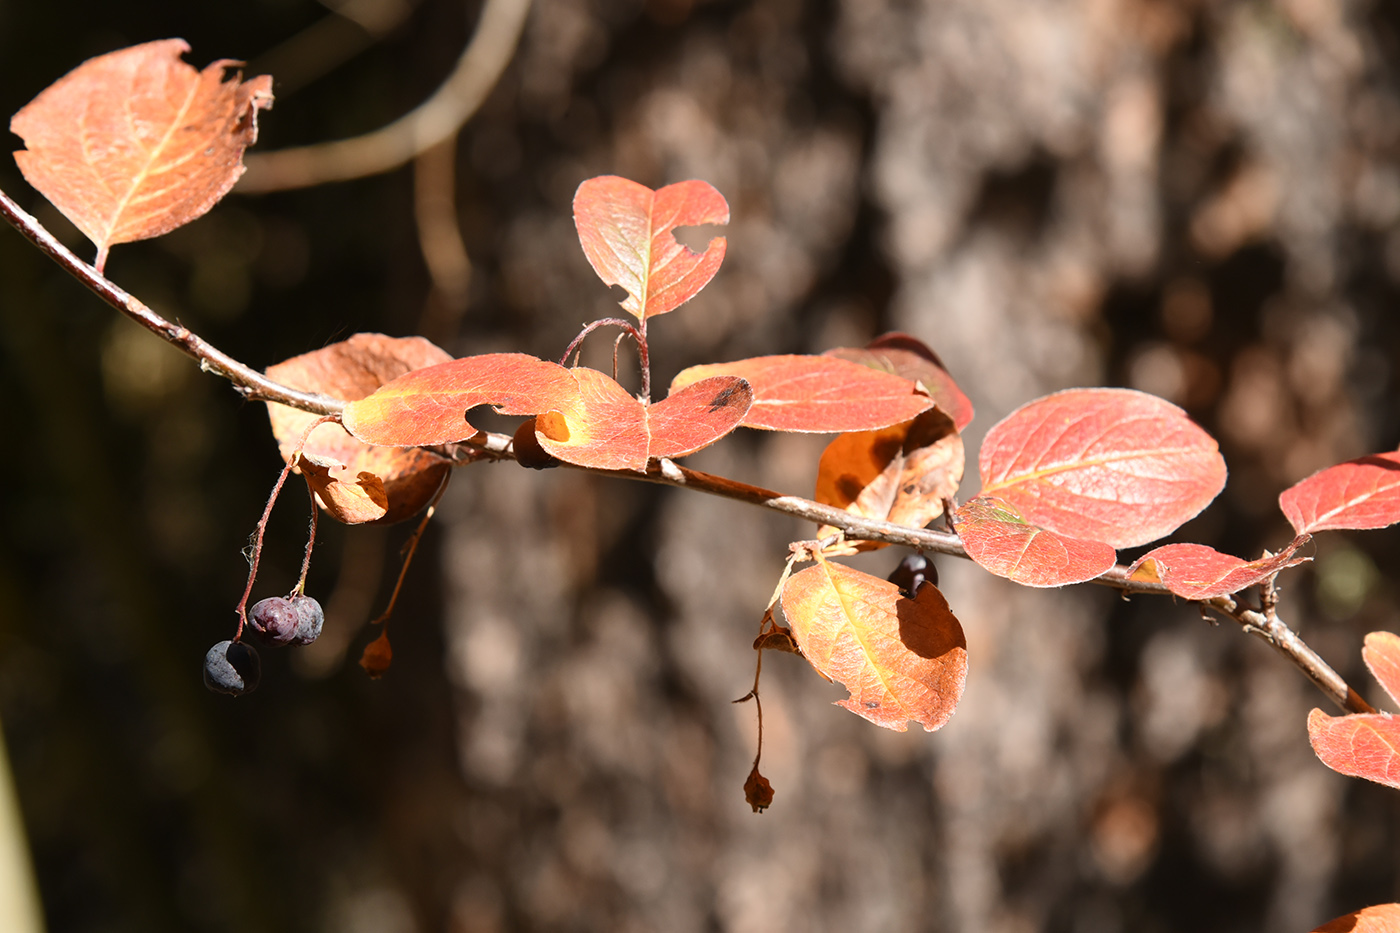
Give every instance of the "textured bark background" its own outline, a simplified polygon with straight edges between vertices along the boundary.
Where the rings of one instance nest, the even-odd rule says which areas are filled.
[[[0,712],[50,930],[623,931],[1304,931],[1332,916],[1400,895],[1400,796],[1329,772],[1309,752],[1303,720],[1324,699],[1266,646],[1163,600],[1122,601],[1090,587],[1025,591],[960,562],[940,563],[944,590],[967,630],[971,668],[965,701],[941,733],[885,733],[828,704],[844,694],[786,655],[765,665],[765,770],[778,791],[772,810],[755,817],[742,799],[754,739],[749,646],[791,540],[810,529],[728,502],[560,472],[483,466],[459,470],[412,574],[388,677],[369,683],[353,663],[386,596],[406,529],[327,529],[310,581],[328,607],[327,633],[312,650],[264,653],[264,686],[238,703],[202,690],[198,660],[229,627],[245,569],[238,555],[280,464],[263,413],[86,294],[16,236],[0,232],[0,376],[6,449],[0,481]],[[1395,367],[1400,360],[1400,19],[1393,3],[1124,0],[537,1],[515,62],[456,147],[454,208],[472,268],[432,279],[422,255],[448,247],[415,210],[413,172],[226,203],[176,235],[114,250],[111,277],[245,361],[261,367],[361,330],[427,334],[456,354],[513,348],[556,357],[581,324],[613,309],[577,246],[568,205],[583,177],[618,173],[654,186],[696,176],[719,187],[734,212],[726,267],[694,303],[654,324],[657,383],[691,363],[858,343],[889,328],[913,332],[937,349],[979,409],[967,441],[1031,397],[1071,385],[1130,385],[1178,401],[1220,439],[1233,475],[1224,496],[1178,535],[1247,556],[1287,540],[1276,493],[1319,467],[1400,443]],[[240,55],[280,80],[260,150],[349,135],[384,124],[432,92],[470,35],[476,4],[367,0],[343,5],[343,20],[304,0],[178,9],[0,1],[0,113],[9,113],[90,54],[173,34],[192,41],[195,64]],[[1392,531],[1319,539],[1314,563],[1285,582],[1286,618],[1357,686],[1372,690],[1358,660],[1362,633],[1400,626],[1400,537]],[[743,434],[693,458],[697,467],[807,495],[824,438]],[[285,591],[296,576],[306,505],[294,495],[278,511],[260,595]],[[5,160],[0,184],[55,227],[63,227]],[[884,574],[899,556],[880,551],[862,565]]]

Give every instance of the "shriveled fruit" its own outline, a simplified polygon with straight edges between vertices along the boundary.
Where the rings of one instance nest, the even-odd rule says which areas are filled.
[[[249,621],[254,630],[267,645],[277,646],[288,644],[296,635],[300,621],[300,613],[288,598],[280,597],[270,597],[261,600],[253,606],[249,613]]]
[[[290,603],[298,614],[298,622],[290,642],[294,645],[306,645],[315,641],[322,631],[324,620],[324,613],[319,601],[303,594],[290,597]]]
[[[254,690],[260,681],[260,662],[256,651],[248,645],[225,640],[217,643],[208,650],[204,662],[203,679],[207,688],[215,692],[233,695],[240,695]]]
[[[888,581],[897,585],[907,597],[913,598],[922,584],[926,582],[937,585],[938,579],[936,568],[932,560],[920,553],[906,555],[888,577]]]

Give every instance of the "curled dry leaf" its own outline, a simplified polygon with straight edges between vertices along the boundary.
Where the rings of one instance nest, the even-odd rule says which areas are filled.
[[[1280,508],[1299,534],[1335,529],[1373,529],[1385,527],[1400,520],[1400,452],[1387,452],[1364,457],[1322,470],[1284,491],[1280,496]]]
[[[821,456],[814,498],[818,501],[860,516],[915,527],[923,527],[943,513],[943,501],[954,496],[962,479],[964,464],[964,445],[951,418],[938,409],[930,409],[910,421],[876,431],[845,433],[834,439]],[[859,547],[866,550],[887,546],[879,542],[860,542]],[[820,539],[836,531],[832,526],[822,526],[816,535]]]
[[[1342,774],[1365,779],[1400,789],[1400,718],[1387,713],[1359,714],[1330,716],[1314,708],[1308,718],[1308,732],[1313,749],[1323,763]],[[1394,703],[1400,695],[1400,637],[1391,632],[1371,632],[1366,637],[1362,655],[1367,666]]]
[[[409,371],[451,359],[447,353],[421,337],[391,338],[381,334],[357,334],[346,340],[268,367],[267,376],[291,387],[348,400],[363,399],[384,383]],[[444,458],[421,448],[404,450],[368,444],[353,437],[338,424],[327,423],[314,428],[303,451],[310,460],[340,464],[343,469],[336,477],[356,477],[361,473],[372,473],[382,482],[387,510],[378,520],[389,524],[412,516],[428,504],[449,475],[450,463]],[[268,403],[269,417],[284,460],[289,462],[300,436],[318,416],[275,403]],[[318,500],[331,516],[348,524],[366,520],[337,511],[336,502],[318,494]]]
[[[1400,904],[1392,903],[1371,906],[1335,919],[1315,929],[1312,933],[1397,933],[1400,929]]]
[[[230,190],[243,172],[242,154],[257,138],[257,110],[272,107],[272,77],[225,80],[226,71],[243,63],[219,59],[198,72],[180,58],[190,47],[181,39],[166,39],[127,48],[89,60],[52,85],[12,117],[10,130],[24,139],[27,149],[14,155],[27,181],[44,195],[98,247],[99,270],[111,245],[162,235],[204,214]]]
[[[978,456],[983,485],[980,495],[992,496],[1011,505],[1028,523],[1064,535],[1124,548],[1146,543],[1168,534],[1201,511],[1222,490],[1227,472],[1216,441],[1175,405],[1145,393],[1124,389],[1072,389],[1041,398],[1018,409],[989,431]]]
[[[729,208],[723,196],[707,182],[693,180],[670,185],[656,191],[629,180],[612,175],[585,180],[576,192],[573,204],[575,222],[582,248],[597,274],[608,285],[621,285],[629,294],[622,307],[641,320],[671,311],[697,294],[717,272],[727,251],[724,237],[713,238],[703,254],[696,253],[676,240],[675,231],[679,227],[729,223]]]
[[[1310,539],[1310,535],[1299,535],[1281,553],[1249,562],[1200,544],[1172,544],[1155,549],[1138,559],[1129,569],[1130,576],[1136,579],[1160,582],[1176,595],[1189,599],[1207,599],[1231,594],[1260,583],[1281,570],[1304,562],[1310,558],[1293,556],[1297,549]]]
[[[769,780],[759,772],[757,765],[755,765],[746,780],[744,787],[746,801],[750,804],[754,813],[759,813],[771,806],[774,798],[774,790]]]
[[[907,334],[892,332],[878,337],[863,348],[838,348],[826,351],[825,355],[845,359],[922,384],[937,406],[952,419],[957,431],[963,430],[974,417],[973,406],[944,367],[938,356],[923,342]]]
[[[298,457],[297,468],[329,515],[346,524],[368,523],[382,519],[388,512],[389,502],[383,481],[376,474],[366,471],[353,471],[344,464],[330,458],[309,454],[303,451]]]
[[[913,599],[903,597],[892,583],[824,559],[788,579],[783,589],[782,605],[793,635],[808,660],[818,672],[845,685],[851,697],[837,704],[885,728],[904,732],[911,718],[932,732],[948,722],[963,692],[967,668],[966,641],[959,623],[936,586],[922,585]]]
[[[970,558],[990,572],[1030,587],[1054,587],[1091,580],[1112,568],[1116,561],[1116,551],[1111,545],[1098,541],[1081,539],[1051,531],[1028,522],[1010,504],[991,497],[978,496],[953,512],[954,526]]]
[[[754,402],[743,422],[744,426],[761,429],[813,433],[832,433],[874,430],[909,420],[933,406],[933,400],[918,391],[910,380],[834,357],[798,355],[779,355],[691,367],[677,375],[670,386],[672,393],[701,380],[724,375],[742,377],[752,386]]]

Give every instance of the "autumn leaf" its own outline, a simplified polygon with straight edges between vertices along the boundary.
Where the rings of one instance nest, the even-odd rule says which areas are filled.
[[[967,668],[966,642],[960,625],[935,585],[924,585],[912,599],[903,597],[896,585],[842,565],[823,560],[788,579],[782,593],[783,612],[804,655],[818,672],[847,686],[851,698],[836,703],[878,725],[905,732],[908,719],[921,723],[928,732],[942,727],[952,715],[963,691]]]
[[[272,78],[265,75],[243,82],[237,72],[227,81],[224,74],[243,63],[222,58],[198,72],[180,59],[190,48],[182,39],[167,39],[134,46],[88,60],[45,90],[14,116],[9,127],[28,146],[14,156],[27,181],[43,194],[99,248],[95,266],[101,271],[111,245],[159,236],[202,216],[232,188],[243,172],[242,154],[257,138],[257,111],[272,107]]]
[[[1391,903],[1371,906],[1335,919],[1315,929],[1312,933],[1397,933],[1400,929],[1400,904]]]
[[[383,480],[374,473],[362,470],[356,471],[334,459],[303,452],[297,458],[297,469],[302,475],[325,510],[339,521],[346,524],[368,523],[384,518],[389,509],[389,500]]]
[[[1107,543],[1059,534],[1028,522],[1009,503],[980,495],[953,512],[954,526],[969,557],[990,572],[1030,587],[1052,587],[1087,581],[1099,576],[1116,565],[1116,550]]]
[[[921,528],[943,513],[943,500],[954,496],[962,479],[964,463],[963,442],[948,414],[933,408],[910,421],[876,431],[845,433],[831,442],[821,456],[814,499],[863,517]],[[887,546],[880,542],[859,542],[862,550]],[[816,535],[820,539],[834,532],[832,526],[822,526]]]
[[[1128,548],[1163,537],[1200,512],[1223,488],[1227,471],[1215,441],[1178,407],[1154,396],[1128,389],[1072,389],[1041,398],[1018,409],[989,431],[980,450],[979,464],[984,486],[979,495],[992,496],[1013,506],[1026,522],[1059,534]]]
[[[602,176],[582,182],[573,201],[574,218],[582,248],[595,271],[607,285],[622,285],[629,294],[621,307],[642,320],[671,311],[697,294],[716,273],[726,253],[726,240],[720,236],[711,240],[703,254],[696,253],[676,240],[675,230],[679,227],[729,223],[729,207],[720,193],[705,181],[686,181],[655,190],[617,176]]]
[[[754,813],[760,813],[772,805],[774,797],[774,790],[769,779],[761,774],[755,764],[746,780],[744,786],[746,802],[750,804]]]
[[[303,470],[327,513],[339,521],[350,524],[373,520],[391,524],[419,512],[436,494],[452,467],[445,458],[423,449],[396,449],[362,443],[336,424],[328,422],[313,429],[303,450],[309,461],[321,463],[328,472],[324,480]],[[364,398],[386,381],[406,372],[450,359],[447,353],[421,337],[391,338],[381,334],[357,334],[345,340],[268,367],[267,376],[290,387],[348,400]],[[305,430],[319,416],[275,403],[267,404],[272,428],[284,461],[290,462]],[[385,497],[385,512],[371,520],[357,493],[327,495],[331,478],[358,486],[361,472],[378,477]]]
[[[752,387],[754,402],[743,423],[749,428],[814,433],[835,433],[878,429],[909,420],[934,405],[929,397],[917,392],[912,382],[897,376],[834,357],[799,355],[781,355],[690,367],[676,376],[671,385],[671,393],[703,379],[724,375],[743,377]]]
[[[1189,599],[1207,599],[1231,594],[1259,583],[1283,569],[1302,563],[1310,558],[1293,556],[1297,549],[1311,538],[1305,534],[1297,537],[1279,554],[1248,562],[1201,544],[1171,544],[1153,550],[1139,558],[1129,569],[1131,578],[1160,582],[1176,595]]]
[[[1308,732],[1313,749],[1323,763],[1342,774],[1366,779],[1400,789],[1400,718],[1387,713],[1355,714],[1334,717],[1314,708],[1308,718]],[[1400,637],[1391,632],[1373,632],[1366,635],[1362,656],[1368,668],[1394,703],[1400,701]]]
[[[838,348],[826,351],[823,355],[839,357],[922,384],[937,406],[950,417],[960,433],[974,417],[973,406],[944,367],[938,356],[923,342],[907,334],[892,332],[878,337],[863,348]]]
[[[1387,452],[1364,457],[1322,470],[1284,491],[1279,498],[1280,508],[1298,533],[1343,529],[1378,529],[1400,521],[1400,452]]]

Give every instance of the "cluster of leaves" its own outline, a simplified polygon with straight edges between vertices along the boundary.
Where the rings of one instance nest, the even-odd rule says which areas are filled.
[[[270,401],[271,424],[289,469],[302,474],[320,508],[344,523],[396,522],[420,512],[438,497],[453,466],[488,448],[489,436],[470,421],[479,405],[524,419],[503,454],[535,468],[562,465],[626,475],[676,472],[673,461],[713,444],[738,428],[838,434],[821,456],[814,500],[861,520],[921,529],[942,517],[968,557],[994,574],[1037,588],[1098,579],[1117,568],[1117,551],[1167,537],[1208,505],[1226,484],[1226,468],[1215,440],[1172,403],[1126,389],[1072,389],[1030,402],[988,430],[978,461],[983,487],[962,505],[954,500],[965,470],[962,435],[974,408],[933,351],[913,337],[892,333],[861,347],[696,366],[679,373],[662,400],[651,400],[648,323],[693,299],[717,273],[727,249],[720,236],[699,253],[678,242],[676,229],[729,222],[724,196],[704,181],[688,181],[655,190],[616,176],[581,183],[572,206],[583,251],[604,284],[622,286],[630,320],[608,318],[587,326],[557,362],[515,352],[455,358],[422,338],[363,334],[275,365],[266,374],[281,384],[344,402],[333,419]],[[104,55],[71,72],[15,115],[10,126],[28,145],[15,156],[24,175],[96,244],[99,273],[112,245],[162,234],[203,214],[237,182],[243,149],[255,140],[257,111],[271,106],[270,78],[226,79],[233,62],[219,61],[198,72],[181,61],[185,43],[168,39]],[[883,546],[825,525],[813,541],[797,542],[777,594],[789,628],[774,623],[771,604],[755,647],[795,651],[851,694],[840,705],[881,726],[902,731],[912,719],[931,732],[950,720],[968,673],[966,641],[957,618],[932,580],[903,587],[836,562],[839,556]],[[1400,453],[1381,453],[1326,469],[1282,493],[1279,506],[1296,533],[1280,550],[1249,561],[1191,542],[1160,545],[1120,572],[1119,585],[1155,588],[1204,604],[1257,585],[1269,589],[1276,574],[1307,559],[1298,550],[1318,531],[1383,527],[1400,519]],[[1386,713],[1331,718],[1315,710],[1308,727],[1319,756],[1337,770],[1400,787],[1400,726]],[[611,374],[567,361],[582,340],[599,326],[618,326],[639,352],[641,390],[630,392]],[[1400,637],[1378,632],[1366,640],[1365,661],[1392,697],[1400,696]],[[754,767],[752,796],[771,802],[772,790]],[[389,663],[385,641],[375,670]],[[791,573],[798,559],[815,566]]]

